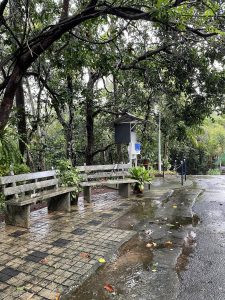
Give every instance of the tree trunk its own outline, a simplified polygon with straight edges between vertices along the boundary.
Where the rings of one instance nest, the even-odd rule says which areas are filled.
[[[115,75],[113,75],[113,92],[114,104],[116,111],[117,115],[116,113],[116,118],[120,117],[119,116],[118,103],[118,96],[117,83]],[[121,144],[117,144],[116,146],[117,162],[119,163],[123,161],[122,146]]]
[[[26,118],[25,109],[24,92],[23,87],[22,80],[21,80],[16,91],[16,98],[17,118],[17,125],[19,137],[19,148],[22,158],[24,157],[26,149],[27,139],[27,135]]]
[[[87,136],[86,157],[86,164],[88,165],[92,165],[93,163],[94,137],[94,85],[100,76],[97,73],[89,72],[89,79],[85,93],[86,101],[86,132]]]
[[[74,116],[73,97],[73,86],[72,79],[71,75],[68,75],[67,78],[67,85],[69,97],[68,98],[69,100],[68,105],[69,119],[67,125],[65,129],[66,141],[67,145],[66,146],[66,150],[67,160],[68,158],[71,162],[72,166],[75,166],[76,164],[76,153],[74,147],[75,142],[74,141]]]
[[[62,9],[61,15],[61,19],[68,17],[69,8],[69,4],[70,0],[63,0]]]

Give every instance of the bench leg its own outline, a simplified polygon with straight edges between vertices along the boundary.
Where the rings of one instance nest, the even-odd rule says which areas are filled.
[[[129,183],[122,183],[124,184],[119,184],[119,195],[123,197],[128,198],[130,196],[131,192],[131,184]]]
[[[83,194],[84,200],[88,201],[86,202],[91,202],[91,187],[89,186],[85,187],[83,187]]]
[[[30,205],[18,206],[13,206],[7,205],[6,208],[5,219],[5,223],[8,225],[23,227],[28,228],[30,227]]]
[[[151,190],[151,183],[145,183],[144,186],[145,189],[147,190]]]
[[[71,206],[70,193],[66,193],[61,195],[48,199],[48,211],[63,211],[70,212],[71,210]]]

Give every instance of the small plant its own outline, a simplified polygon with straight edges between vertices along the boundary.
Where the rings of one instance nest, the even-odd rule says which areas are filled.
[[[69,160],[59,160],[56,167],[58,172],[60,183],[61,186],[69,187],[70,186],[76,187],[75,188],[74,194],[78,195],[80,191],[79,182],[80,184],[81,179],[76,168],[72,166]]]
[[[152,177],[149,170],[146,170],[145,167],[137,166],[139,167],[134,167],[129,170],[130,176],[131,178],[136,180],[138,181],[134,186],[134,191],[137,192],[143,192],[144,188],[144,183],[150,183],[152,179]]]

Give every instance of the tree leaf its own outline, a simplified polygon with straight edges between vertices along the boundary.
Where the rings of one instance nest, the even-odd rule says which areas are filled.
[[[80,255],[80,256],[84,258],[88,258],[88,259],[92,256],[90,254],[85,252],[81,252]]]
[[[114,287],[113,289],[112,285],[108,284],[106,284],[104,285],[104,289],[105,289],[109,292],[111,293],[114,292]]]

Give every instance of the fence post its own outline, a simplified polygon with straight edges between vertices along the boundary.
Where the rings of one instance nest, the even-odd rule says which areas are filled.
[[[184,183],[183,176],[183,170],[184,172],[183,167],[184,165],[182,160],[181,163],[181,183],[182,187]]]
[[[184,170],[185,182],[187,179],[187,173],[186,175],[187,171],[186,160],[184,157]]]

